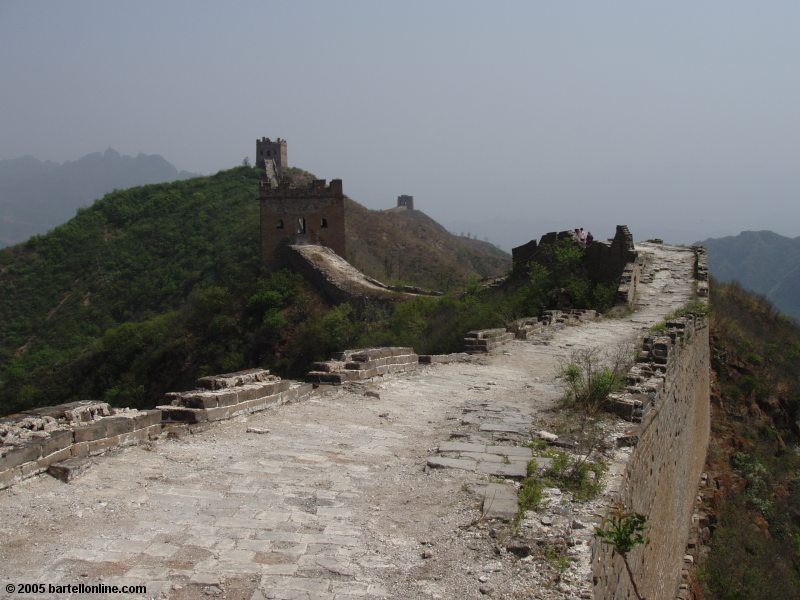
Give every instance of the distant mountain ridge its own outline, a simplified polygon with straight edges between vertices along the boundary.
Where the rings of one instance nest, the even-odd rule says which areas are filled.
[[[23,242],[32,235],[44,233],[74,216],[76,209],[88,206],[95,200],[116,189],[123,189],[146,184],[167,182],[198,176],[190,172],[180,171],[160,155],[139,153],[136,157],[122,155],[109,147],[105,152],[91,153],[79,159],[61,164],[49,161],[42,161],[30,156],[0,161],[0,247]]]
[[[745,288],[764,296],[768,299],[780,310],[792,316],[796,319],[800,319],[800,237],[790,238],[768,231],[745,231],[736,236],[720,238],[710,238],[701,243],[708,247],[709,269],[712,276],[721,281],[737,281]]]

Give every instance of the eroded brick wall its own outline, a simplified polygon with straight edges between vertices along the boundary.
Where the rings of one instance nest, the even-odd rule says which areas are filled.
[[[635,431],[638,441],[627,464],[619,498],[627,510],[641,513],[647,516],[647,534],[653,543],[635,548],[629,555],[629,562],[642,595],[650,600],[674,598],[678,587],[694,500],[708,445],[710,421],[710,361],[708,321],[705,317],[685,318],[686,325],[682,336],[676,336],[669,346],[663,381],[657,389],[649,391],[653,402]],[[598,599],[617,599],[636,598],[622,558],[613,552],[611,546],[595,539],[593,552],[594,597]]]

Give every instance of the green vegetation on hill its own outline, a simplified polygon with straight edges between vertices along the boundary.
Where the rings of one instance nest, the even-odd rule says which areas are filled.
[[[24,244],[0,250],[0,411],[6,413],[34,406],[88,398],[106,399],[118,405],[149,406],[159,402],[164,392],[191,387],[198,376],[264,364],[284,375],[300,376],[314,361],[355,343],[369,331],[370,323],[387,317],[387,310],[374,307],[358,314],[349,306],[331,308],[300,276],[286,272],[268,273],[259,262],[258,172],[244,166],[204,178],[134,188],[109,194],[45,236],[36,236]],[[429,261],[419,275],[412,266],[402,273],[403,280],[421,286],[444,282],[454,286],[492,272],[461,263],[458,239],[446,233],[434,241],[450,259]],[[367,214],[375,232],[387,231],[406,249],[412,265],[424,262],[421,256],[437,256],[422,244],[414,226],[383,225],[384,212],[369,211],[349,202],[349,213]],[[380,264],[388,264],[390,251],[380,240],[366,239],[375,245],[368,254]],[[300,182],[314,176],[293,168],[289,174]],[[502,257],[489,252],[491,268],[503,263]],[[356,267],[369,269],[358,262],[359,241],[354,242]],[[481,252],[474,250],[469,259],[479,264]],[[422,216],[424,232],[433,227]]]
[[[800,404],[800,328],[788,318],[779,314],[766,300],[745,291],[736,284],[712,284],[712,359],[717,382],[712,398],[712,436],[707,467],[713,484],[709,507],[716,516],[710,554],[701,565],[701,577],[707,597],[726,599],[800,598],[800,431],[798,427]]]
[[[103,153],[91,153],[77,160],[61,164],[40,161],[30,156],[0,161],[0,247],[22,242],[34,234],[41,234],[68,220],[78,208],[87,206],[107,192],[139,185],[185,179],[195,175],[184,171],[179,171],[162,157],[158,155],[123,156],[110,148]]]
[[[442,226],[419,210],[398,210],[372,211],[348,199],[345,204],[348,251],[348,260],[367,274],[382,281],[393,283],[411,283],[428,289],[449,290],[463,285],[476,274],[481,277],[496,276],[511,266],[510,255],[489,244],[452,235]]]
[[[582,262],[585,250],[570,238],[556,244],[547,264],[532,264],[513,273],[504,284],[498,287],[481,287],[475,281],[462,295],[450,295],[439,298],[419,298],[395,305],[392,312],[383,318],[367,320],[362,327],[363,333],[358,339],[359,346],[398,345],[411,346],[421,353],[448,353],[462,351],[464,333],[470,330],[504,326],[514,319],[540,315],[544,309],[576,307],[605,310],[613,304],[616,287],[592,281]]]

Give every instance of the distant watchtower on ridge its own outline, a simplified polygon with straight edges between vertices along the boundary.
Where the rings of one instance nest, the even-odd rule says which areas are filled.
[[[271,160],[274,164],[275,170],[279,173],[281,169],[288,167],[287,150],[287,143],[285,139],[277,138],[274,142],[269,138],[263,137],[256,141],[256,167],[268,169],[266,162]]]
[[[407,195],[400,195],[397,199],[397,208],[405,208],[409,210],[414,210],[414,200],[413,196]]]
[[[283,246],[312,244],[327,246],[342,257],[346,256],[345,221],[343,188],[341,179],[334,179],[328,184],[323,180],[315,180],[306,184],[298,184],[280,171],[288,166],[286,155],[287,142],[279,138],[273,143],[268,137],[257,141],[256,166],[264,170],[259,183],[261,244],[261,259],[268,264],[280,263]]]

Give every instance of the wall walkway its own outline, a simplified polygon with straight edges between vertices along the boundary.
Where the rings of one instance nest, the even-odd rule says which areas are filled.
[[[361,598],[445,599],[454,598],[600,598],[606,582],[616,582],[616,567],[592,580],[592,514],[603,510],[619,491],[648,510],[647,498],[666,490],[693,489],[694,459],[653,480],[640,480],[664,436],[702,434],[702,396],[692,379],[702,375],[703,348],[684,350],[675,372],[680,375],[649,423],[609,420],[604,429],[611,440],[624,436],[633,427],[646,427],[638,447],[613,448],[608,495],[582,505],[548,489],[549,508],[530,514],[518,524],[521,538],[534,547],[541,540],[561,544],[570,561],[561,575],[544,557],[518,558],[508,525],[485,518],[485,498],[495,485],[514,486],[514,466],[532,432],[551,427],[560,418],[554,406],[562,391],[557,372],[576,348],[608,349],[636,339],[693,295],[694,253],[688,249],[642,244],[638,250],[649,254],[648,275],[642,278],[636,311],[624,318],[553,327],[527,340],[513,340],[490,355],[459,356],[454,362],[421,366],[408,372],[337,386],[322,386],[303,401],[229,419],[135,446],[110,451],[68,485],[49,477],[34,477],[0,492],[0,577],[3,581],[147,586],[147,597],[184,598],[205,597],[343,600]],[[652,584],[649,600],[668,598],[672,564],[657,564],[666,582]],[[697,417],[689,429],[670,416],[673,429],[661,427],[658,415],[693,412]],[[647,581],[651,558],[635,565]],[[681,437],[663,455],[674,459]]]

